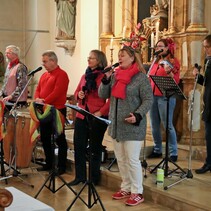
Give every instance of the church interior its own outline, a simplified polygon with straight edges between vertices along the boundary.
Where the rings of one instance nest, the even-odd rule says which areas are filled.
[[[176,131],[178,144],[178,162],[172,176],[167,176],[164,181],[164,189],[156,186],[156,172],[151,170],[159,163],[159,159],[146,159],[153,147],[153,141],[149,121],[147,121],[147,130],[144,147],[141,152],[140,158],[142,165],[144,177],[143,181],[145,202],[137,206],[130,207],[111,199],[113,192],[119,188],[121,181],[110,137],[105,133],[103,144],[106,150],[102,153],[101,182],[95,187],[99,195],[95,195],[94,199],[97,198],[97,202],[92,205],[89,190],[84,189],[79,197],[75,198],[81,189],[83,185],[72,188],[67,185],[74,177],[74,148],[73,143],[74,123],[76,111],[68,107],[67,118],[71,124],[66,126],[65,131],[68,144],[68,171],[62,176],[50,178],[48,172],[38,172],[36,160],[43,159],[43,148],[37,144],[31,155],[31,162],[28,167],[19,169],[20,175],[11,175],[7,165],[1,165],[0,191],[0,210],[54,210],[58,211],[67,210],[130,210],[175,210],[179,211],[192,210],[211,210],[211,204],[209,191],[211,187],[210,172],[202,175],[195,174],[194,170],[202,165],[206,157],[205,136],[204,124],[201,118],[202,103],[201,86],[196,86],[196,94],[193,104],[193,113],[189,112],[192,105],[194,83],[193,68],[196,63],[201,66],[203,71],[203,62],[205,57],[202,42],[205,36],[211,32],[211,15],[210,11],[211,1],[207,0],[104,0],[73,0],[74,19],[71,23],[73,27],[71,36],[63,35],[58,27],[58,15],[57,4],[59,0],[0,0],[0,50],[2,59],[0,61],[0,82],[2,86],[6,64],[4,54],[6,46],[11,45],[19,46],[21,50],[20,60],[27,66],[29,71],[35,70],[42,65],[41,57],[43,52],[47,50],[52,50],[57,54],[59,66],[66,71],[70,80],[67,98],[67,104],[76,104],[73,95],[81,76],[85,71],[90,50],[98,49],[104,52],[110,65],[118,63],[118,52],[121,47],[122,40],[128,38],[131,32],[140,24],[140,34],[144,38],[141,43],[141,57],[144,65],[151,65],[155,44],[159,39],[169,37],[173,39],[176,44],[175,55],[180,62],[180,88],[186,99],[177,99],[176,107],[174,113],[174,123]],[[41,76],[45,71],[45,67],[34,75],[29,85],[28,102],[32,102],[35,89]],[[165,132],[163,128],[163,148],[165,151]],[[174,169],[176,166],[170,164],[165,168]],[[50,188],[46,188],[45,181],[49,182]],[[83,201],[88,199],[88,205]],[[5,170],[8,177],[4,177]]]

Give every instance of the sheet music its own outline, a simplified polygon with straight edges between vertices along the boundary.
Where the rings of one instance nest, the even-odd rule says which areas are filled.
[[[184,95],[182,91],[179,86],[178,86],[173,78],[169,76],[158,76],[154,75],[156,76],[150,76],[154,82],[155,84],[164,96],[173,96],[177,98],[184,99],[186,100],[187,99]]]
[[[111,121],[103,118],[101,117],[99,117],[89,113],[89,112],[84,109],[77,106],[78,105],[69,104],[65,104],[65,106],[71,108],[84,115],[90,114],[91,115],[95,118],[99,120],[100,121],[102,121],[108,125],[112,122]]]

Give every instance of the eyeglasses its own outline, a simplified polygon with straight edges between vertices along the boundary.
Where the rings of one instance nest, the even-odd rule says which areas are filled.
[[[209,49],[211,46],[207,45],[203,46],[205,49]]]
[[[163,46],[157,45],[159,46],[155,46],[155,48],[160,48],[165,47],[167,46]]]
[[[5,52],[5,55],[9,55],[14,53],[13,52]]]
[[[87,60],[92,60],[97,58],[91,57],[87,57]]]

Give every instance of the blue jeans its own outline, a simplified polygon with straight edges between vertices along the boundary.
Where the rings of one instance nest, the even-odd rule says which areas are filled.
[[[150,112],[150,121],[153,139],[154,141],[154,152],[158,153],[162,153],[162,143],[161,126],[161,122],[166,131],[167,122],[166,124],[167,116],[167,102],[166,97],[160,96],[153,96],[153,103]],[[169,115],[168,122],[168,140],[169,152],[170,156],[177,156],[177,141],[176,132],[173,123],[173,115],[176,103],[176,99],[170,96],[169,101],[169,112],[168,117]]]
[[[206,164],[211,165],[211,122],[205,121],[205,133],[206,145],[207,155],[206,160]]]

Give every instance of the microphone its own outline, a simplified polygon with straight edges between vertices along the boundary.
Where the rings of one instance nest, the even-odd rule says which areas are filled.
[[[38,67],[38,68],[34,70],[29,72],[28,75],[29,76],[33,75],[37,72],[43,69],[41,68],[43,67]]]
[[[200,71],[202,67],[197,64],[199,63],[195,63],[194,65],[195,69],[196,67],[199,72],[200,72]]]
[[[119,63],[116,63],[114,64],[110,67],[106,68],[100,72],[104,73],[108,72],[118,66],[119,66]]]
[[[83,94],[87,94],[85,92],[87,91],[87,87],[86,86],[82,86],[82,91],[85,93]],[[82,105],[85,105],[85,96],[82,100]]]
[[[154,52],[153,55],[156,56],[162,52],[163,52],[163,49],[161,49],[159,50]]]

